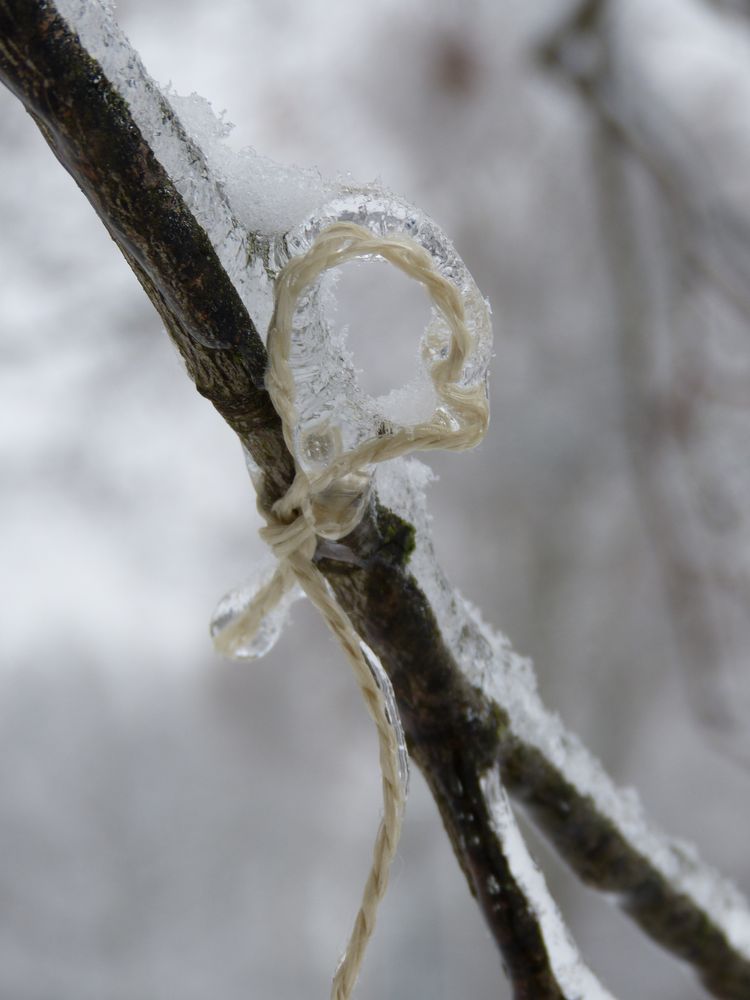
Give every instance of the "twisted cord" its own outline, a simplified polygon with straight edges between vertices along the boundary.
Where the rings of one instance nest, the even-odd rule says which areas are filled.
[[[295,454],[293,435],[297,421],[294,380],[289,361],[294,314],[300,296],[323,272],[355,258],[380,256],[425,286],[447,323],[452,337],[446,356],[434,363],[430,373],[439,403],[431,420],[366,441],[334,459],[327,468],[311,479],[297,463],[295,479],[286,494],[262,513],[267,523],[259,532],[277,556],[278,566],[272,578],[257,594],[245,612],[215,636],[216,648],[231,655],[241,642],[254,634],[264,619],[296,581],[318,609],[344,649],[377,730],[382,781],[383,815],[375,840],[372,865],[347,947],[335,974],[331,992],[331,1000],[350,1000],[368,942],[374,930],[377,910],[387,886],[389,870],[397,849],[405,803],[406,788],[399,764],[399,742],[396,726],[390,723],[384,694],[362,649],[360,639],[313,561],[318,535],[324,531],[327,538],[338,539],[350,533],[363,515],[369,480],[366,467],[413,451],[438,448],[463,449],[477,445],[487,428],[489,415],[484,385],[465,387],[458,384],[475,341],[465,324],[463,302],[458,287],[438,272],[430,254],[408,236],[378,237],[364,227],[342,221],[323,230],[306,253],[289,261],[277,278],[275,308],[268,335],[267,388],[282,423],[284,438],[291,454]]]

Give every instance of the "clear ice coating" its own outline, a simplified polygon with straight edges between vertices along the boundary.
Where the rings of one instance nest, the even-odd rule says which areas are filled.
[[[407,747],[393,689],[390,680],[378,658],[365,642],[360,640],[360,648],[376,683],[383,695],[386,718],[388,722],[395,731],[398,747],[399,778],[405,797],[408,792],[409,776],[409,760]]]
[[[584,963],[555,901],[549,892],[544,875],[529,852],[514,815],[497,765],[479,779],[490,814],[490,824],[500,844],[513,880],[521,891],[541,930],[550,965],[565,996],[582,1000],[614,1000],[613,994],[606,990]],[[495,895],[501,891],[500,883],[491,875],[487,883],[488,892]]]
[[[353,360],[346,347],[343,333],[334,333],[333,314],[336,274],[329,270],[300,295],[293,323],[289,361],[295,382],[297,422],[294,435],[295,458],[304,470],[313,475],[325,469],[335,458],[350,451],[366,440],[437,417],[443,426],[458,428],[458,418],[446,404],[439,402],[430,378],[431,365],[448,355],[451,333],[441,312],[433,305],[430,322],[420,338],[421,373],[415,383],[404,388],[400,399],[369,397],[360,386]],[[458,385],[465,387],[486,386],[492,343],[489,309],[468,270],[443,232],[433,221],[399,197],[375,188],[345,190],[271,245],[272,267],[280,270],[289,259],[306,253],[322,230],[341,220],[367,227],[375,236],[407,235],[430,253],[438,271],[455,284],[463,300],[466,324],[475,346],[467,359]]]
[[[664,880],[720,928],[733,948],[750,959],[750,908],[738,889],[699,859],[692,845],[676,842],[651,825],[635,792],[617,787],[577,737],[565,729],[560,717],[546,708],[540,699],[533,665],[514,651],[507,639],[484,622],[479,611],[452,588],[436,558],[424,491],[432,477],[430,470],[416,459],[397,459],[378,467],[374,485],[382,503],[415,526],[416,546],[409,566],[432,609],[444,640],[468,681],[505,712],[513,739],[539,753],[580,796],[591,800],[598,814],[607,820],[632,850],[648,861]]]
[[[246,621],[247,612],[258,593],[270,582],[276,568],[275,563],[258,571],[251,579],[228,592],[218,603],[213,613],[210,624],[210,633],[213,639],[225,639],[228,629],[232,631],[227,650],[233,657],[243,659],[255,659],[263,657],[273,648],[281,635],[289,616],[290,609],[294,603],[304,597],[303,591],[296,584],[286,592],[276,606],[261,617],[257,623]]]

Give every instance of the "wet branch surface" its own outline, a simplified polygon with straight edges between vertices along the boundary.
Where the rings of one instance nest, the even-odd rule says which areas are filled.
[[[321,544],[316,559],[361,636],[378,654],[393,683],[410,751],[430,786],[462,870],[499,947],[517,1000],[573,999],[557,979],[533,905],[513,877],[493,825],[479,779],[499,763],[505,785],[585,883],[618,896],[625,910],[656,940],[693,964],[716,997],[750,998],[750,963],[729,942],[707,913],[672,886],[609,819],[540,750],[518,738],[504,708],[470,684],[443,641],[434,613],[408,569],[414,529],[376,503],[345,543],[355,558],[342,562]],[[280,495],[290,483],[294,465],[282,439],[280,423],[263,386],[266,352],[251,320],[211,244],[132,119],[127,105],[51,4],[39,0],[0,0],[0,76],[30,112],[59,161],[83,190],[154,303],[197,388],[223,416],[264,471],[266,504]],[[487,892],[490,877],[502,887],[499,895]],[[173,110],[164,104],[164,116],[174,119]]]

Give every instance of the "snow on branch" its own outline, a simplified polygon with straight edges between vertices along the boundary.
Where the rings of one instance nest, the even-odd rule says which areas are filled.
[[[461,673],[479,696],[479,701],[464,711],[494,714],[496,742],[494,752],[505,785],[580,878],[589,886],[616,896],[622,907],[652,938],[694,965],[708,988],[718,997],[743,998],[750,993],[750,908],[735,886],[701,862],[693,845],[669,838],[649,824],[634,790],[617,788],[594,757],[540,701],[532,664],[512,651],[507,639],[482,621],[481,614],[450,585],[435,558],[423,489],[430,472],[397,468],[384,470],[378,481],[381,500],[417,527],[411,569],[429,602],[443,639]]]

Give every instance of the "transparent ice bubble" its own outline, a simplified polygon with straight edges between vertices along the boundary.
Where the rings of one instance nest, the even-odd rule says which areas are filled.
[[[443,315],[434,307],[426,330],[398,331],[403,336],[412,336],[419,342],[422,371],[416,381],[400,392],[376,398],[367,395],[359,383],[354,363],[340,335],[334,332],[336,269],[324,273],[299,298],[293,324],[289,360],[295,384],[295,407],[298,419],[293,442],[297,461],[309,475],[319,473],[339,455],[349,452],[365,441],[438,416],[444,426],[458,430],[459,421],[448,405],[439,404],[430,376],[431,366],[448,355],[451,334]],[[279,271],[290,259],[307,252],[321,231],[341,220],[367,227],[376,236],[408,235],[431,254],[438,271],[456,285],[462,297],[466,324],[476,343],[467,359],[458,383],[463,387],[485,387],[492,348],[492,333],[488,307],[469,272],[444,233],[432,220],[403,200],[378,188],[346,189],[271,246],[272,266]],[[394,371],[394,390],[399,386],[399,371]]]
[[[274,646],[281,635],[289,617],[290,609],[294,603],[304,597],[303,591],[296,584],[286,592],[275,607],[257,620],[251,621],[248,611],[253,601],[263,587],[268,584],[276,568],[276,564],[258,572],[249,580],[228,592],[218,603],[213,613],[210,624],[210,633],[224,653],[238,659],[257,659],[267,654]]]

